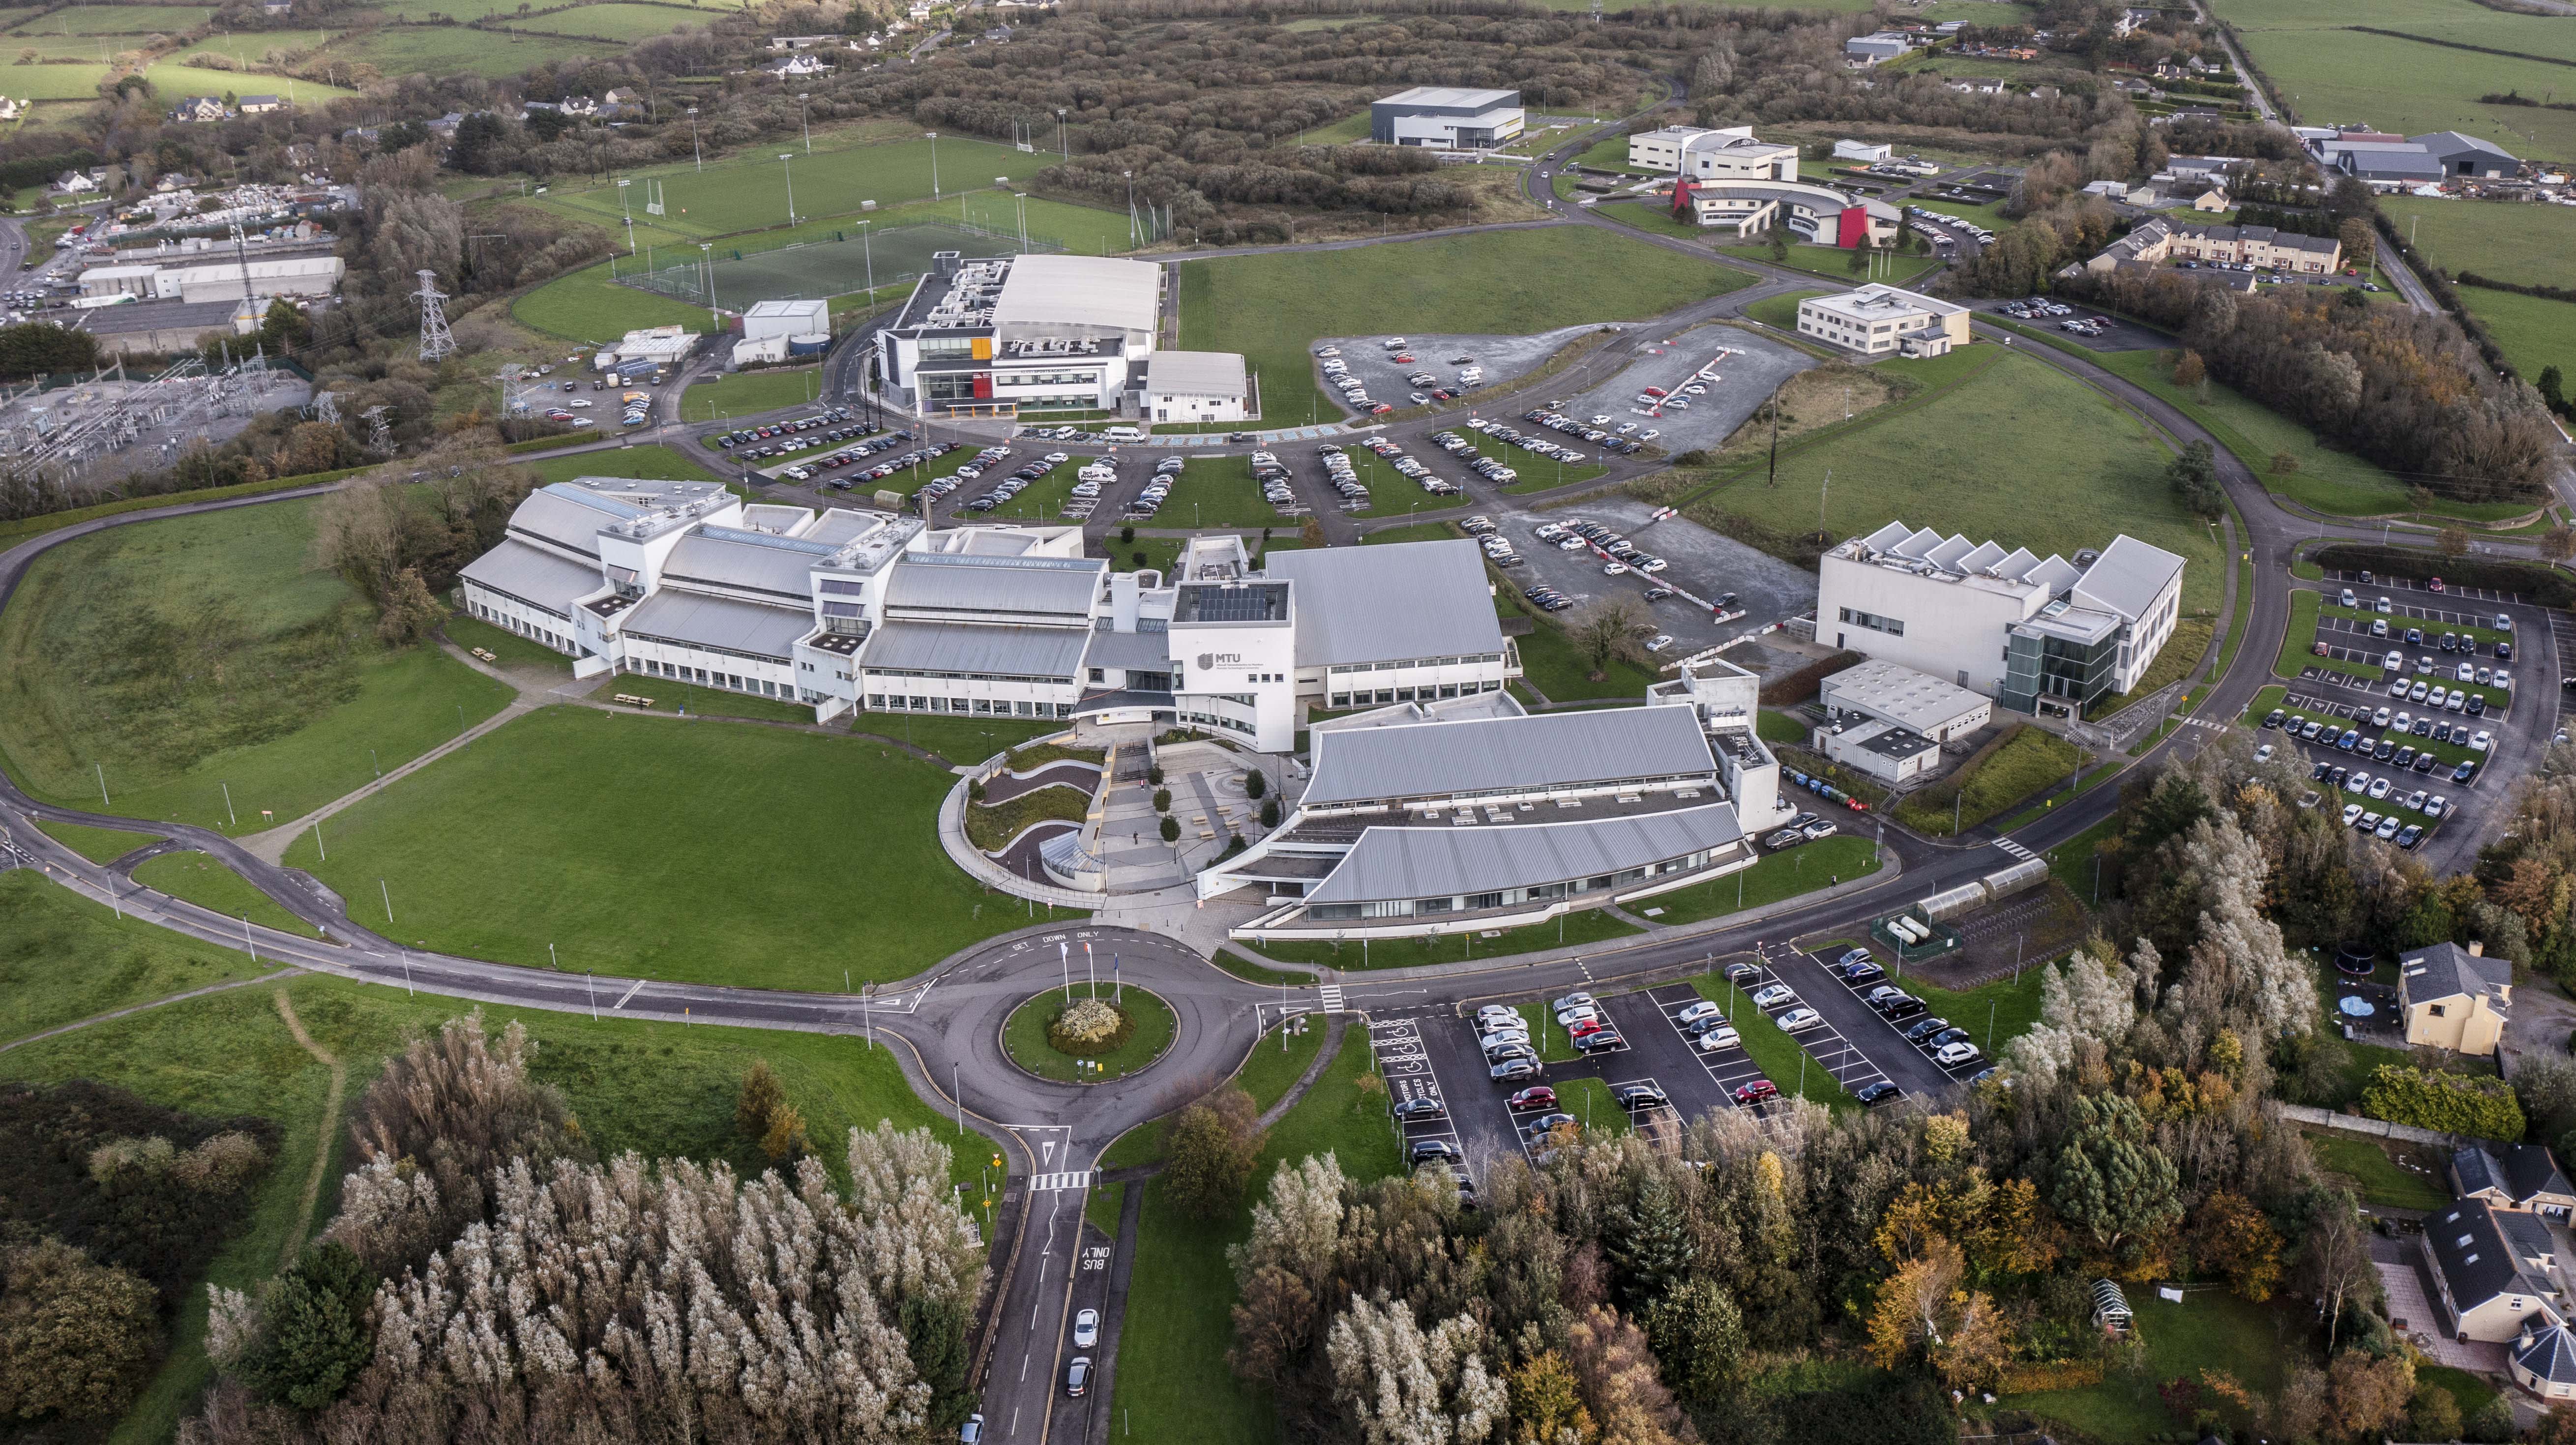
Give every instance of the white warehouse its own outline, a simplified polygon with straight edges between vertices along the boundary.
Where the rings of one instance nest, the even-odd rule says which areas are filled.
[[[1991,697],[2013,711],[2076,712],[2107,694],[2129,692],[2146,673],[2177,622],[2184,558],[2122,534],[2100,551],[2041,560],[2029,552],[1893,522],[1866,537],[1848,539],[1820,558],[1817,642],[1897,663]]]
[[[1526,115],[1517,90],[1425,86],[1413,88],[1371,103],[1371,138],[1375,143],[1441,149],[1490,149],[1508,144],[1522,133]]]

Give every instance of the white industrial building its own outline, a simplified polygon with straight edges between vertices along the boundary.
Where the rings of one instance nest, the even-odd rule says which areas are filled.
[[[1875,282],[1847,293],[1807,298],[1798,305],[1797,329],[1801,334],[1867,355],[1938,356],[1970,341],[1971,313],[1967,307]]]
[[[196,303],[235,300],[244,296],[246,275],[249,292],[260,301],[279,296],[327,297],[335,292],[347,268],[342,258],[329,254],[248,261],[237,260],[176,266],[124,263],[84,269],[79,278],[83,296],[123,295]]]
[[[897,317],[876,334],[881,376],[898,401],[923,411],[955,415],[1008,416],[1027,406],[1112,410],[1153,419],[1149,379],[1165,272],[1155,264],[1114,258],[1039,254],[968,260],[956,252],[940,252]],[[1205,411],[1212,420],[1224,407],[1215,393],[1174,389],[1174,421],[1185,411]],[[1194,388],[1216,381],[1211,353],[1182,353],[1202,360],[1182,367]]]
[[[1756,855],[1746,833],[1779,821],[1778,764],[1752,729],[1759,679],[1721,662],[1693,666],[1650,692],[1645,707],[1527,715],[1505,694],[1474,705],[1435,702],[1316,729],[1311,736],[1313,772],[1296,808],[1273,835],[1201,873],[1196,884],[1203,899],[1252,889],[1278,905],[1231,932],[1247,940],[1342,939],[1476,932],[1526,925],[1576,909],[1648,897],[1748,867]]]
[[[1141,412],[1146,419],[1158,422],[1240,421],[1252,414],[1245,361],[1241,354],[1191,351],[1157,351],[1148,358]]]
[[[1816,731],[1816,745],[1828,757],[1893,786],[1938,770],[1941,744],[1972,734],[1990,722],[1994,701],[1950,682],[1889,662],[1873,659],[1823,680],[1819,700],[1828,722]]]
[[[1799,147],[1794,144],[1760,141],[1749,126],[1714,129],[1685,126],[1671,126],[1629,136],[1628,162],[1632,167],[1701,180],[1747,179],[1789,181],[1798,180]]]
[[[1892,522],[1869,536],[1849,539],[1820,558],[1817,641],[1946,679],[2019,712],[2079,710],[2106,695],[2129,692],[2146,672],[2177,622],[2184,558],[2123,534],[2098,553],[2079,552],[2074,563],[2053,555],[2043,560],[2026,551]]]
[[[1255,573],[1239,537],[1193,538],[1169,577],[1152,571],[1112,573],[1107,560],[1083,558],[1081,528],[991,526],[929,531],[919,519],[872,511],[747,504],[717,484],[590,477],[539,488],[515,512],[503,543],[465,567],[461,584],[469,613],[571,655],[581,677],[613,670],[810,704],[820,721],[851,710],[1171,723],[1228,734],[1265,752],[1290,751],[1302,706],[1359,706],[1499,693],[1520,663],[1501,633],[1475,545],[1462,540],[1280,554],[1269,573]]]
[[[1837,140],[1832,151],[1834,159],[1869,164],[1883,163],[1893,159],[1893,146],[1885,143],[1871,143],[1853,140]]]
[[[829,302],[823,298],[758,301],[742,314],[742,337],[749,342],[775,337],[796,338],[829,335]]]
[[[662,368],[674,367],[695,346],[700,334],[675,325],[629,331],[614,346],[603,346],[595,355],[593,365],[596,370]]]
[[[1489,149],[1506,145],[1521,135],[1526,118],[1518,90],[1444,87],[1416,87],[1371,103],[1371,138],[1375,143],[1442,149]]]

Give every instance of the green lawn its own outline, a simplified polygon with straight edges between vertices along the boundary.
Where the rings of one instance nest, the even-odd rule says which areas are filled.
[[[1033,153],[948,130],[934,142],[926,139],[876,140],[799,152],[783,167],[777,158],[780,147],[765,147],[698,168],[690,161],[618,172],[595,184],[558,185],[533,203],[563,216],[621,230],[627,209],[615,180],[633,181],[625,193],[639,212],[646,181],[660,184],[667,210],[654,221],[661,230],[681,236],[710,238],[786,222],[790,171],[802,216],[847,216],[874,200],[880,210],[932,198],[935,154],[938,179],[955,215],[955,194],[962,188],[989,188],[995,176],[1008,175],[1019,189],[1058,158],[1043,150]]]
[[[468,650],[479,648],[494,653],[501,665],[539,667],[570,676],[572,659],[538,642],[458,612],[448,617],[441,626],[449,641]]]
[[[636,446],[576,454],[525,463],[546,484],[586,476],[604,476],[640,479],[724,481],[684,454],[662,445],[641,444]]]
[[[2084,830],[2068,841],[2049,851],[2052,875],[2072,892],[2076,898],[2089,906],[2096,903],[2096,857],[2101,845],[2119,832],[2124,820],[2115,815]]]
[[[299,934],[318,932],[229,868],[199,851],[158,855],[136,868],[132,876],[138,884],[231,917],[247,917],[251,923]]]
[[[2297,680],[2303,668],[2310,665],[2332,666],[2336,659],[2315,657],[2311,653],[2320,601],[2319,593],[2306,589],[2294,589],[2290,594],[2290,615],[2273,669],[2273,675],[2288,680]]]
[[[2222,552],[2207,528],[2181,508],[2161,474],[2171,455],[2136,419],[2084,384],[2030,357],[2007,352],[1928,405],[1892,413],[1888,410],[1780,457],[1778,486],[1766,486],[1757,467],[1688,505],[1692,517],[1730,534],[1789,539],[1816,531],[1821,497],[1829,536],[1866,534],[1895,518],[2047,555],[2069,556],[2122,531],[2186,557],[2183,610],[2214,611],[2224,594]],[[2016,479],[2010,488],[1994,485],[1997,475]]]
[[[982,890],[948,861],[935,838],[935,812],[954,775],[876,743],[786,730],[560,708],[540,709],[342,813],[331,822],[324,863],[308,830],[288,851],[288,864],[311,869],[351,901],[353,913],[395,936],[475,957],[540,967],[555,957],[562,967],[681,981],[808,989],[909,976],[972,942],[1028,922],[1024,906]],[[364,901],[386,879],[397,924],[383,925]],[[651,787],[601,787],[608,777],[650,777]]]
[[[814,724],[814,708],[808,704],[705,687],[672,679],[629,675],[599,695],[604,701],[613,691],[652,698],[656,711],[693,717],[718,717]]]
[[[1854,287],[1872,279],[1887,285],[1908,286],[1939,263],[1927,255],[1901,254],[1878,266],[1876,276],[1850,270],[1850,261],[1861,252],[1835,246],[1802,243],[1790,245],[1786,258],[1775,258],[1768,244],[1719,246],[1720,253],[1823,276]]]
[[[1304,145],[1342,145],[1368,141],[1371,134],[1371,117],[1369,111],[1363,110],[1340,120],[1310,129],[1295,136],[1291,144]],[[1298,29],[1304,22],[1291,23],[1289,29]],[[1331,24],[1350,22],[1325,22]]]
[[[0,1043],[119,1008],[260,972],[241,950],[217,948],[130,918],[119,920],[108,906],[90,902],[28,870],[0,873]]]
[[[1582,1121],[1583,1130],[1613,1135],[1633,1132],[1633,1125],[1626,1111],[1611,1096],[1609,1083],[1589,1076],[1557,1080],[1553,1085],[1558,1097],[1558,1109]]]
[[[1284,532],[1293,531],[1293,523],[1267,501],[1251,474],[1249,460],[1242,457],[1195,457],[1188,460],[1155,522],[1159,525],[1219,528],[1279,528]],[[1373,454],[1360,454],[1373,461]]]
[[[2576,112],[2480,104],[2481,94],[2516,90],[2535,99],[2569,91],[2569,71],[2564,65],[2449,48],[2347,28],[2362,26],[2563,60],[2576,59],[2568,29],[2552,17],[2505,14],[2461,0],[2358,0],[2349,7],[2326,7],[2317,0],[2217,0],[2216,16],[2235,25],[2250,56],[2303,120],[2323,125],[2332,118],[2367,118],[2381,130],[2407,135],[2451,128],[2495,142],[2517,155],[2558,156],[2576,149]]]
[[[1528,611],[1517,596],[1507,592],[1496,600],[1502,617],[1529,616],[1534,620],[1531,633],[1514,639],[1522,659],[1525,681],[1552,701],[1565,702],[1611,699],[1640,700],[1653,677],[1642,665],[1615,658],[1599,681],[1590,677],[1591,661],[1582,655],[1566,631],[1553,617]]]
[[[1831,884],[1835,876],[1847,880],[1873,873],[1880,866],[1874,839],[1856,834],[1841,834],[1791,849],[1765,855],[1750,868],[1729,876],[1639,900],[1628,906],[1630,911],[1651,917],[1654,923],[1669,925],[1693,923],[1781,901]]]
[[[1971,1030],[1979,1044],[1991,1057],[2038,1022],[2043,971],[2036,967],[2025,970],[2019,982],[2008,979],[1966,990],[1952,990],[1926,984],[1917,976],[1901,979],[1904,987],[1925,1001],[1931,1013],[1949,1019],[1953,1025]]]
[[[1746,1053],[1785,1096],[1797,1096],[1829,1107],[1857,1109],[1858,1105],[1827,1070],[1810,1060],[1795,1036],[1781,1031],[1771,1019],[1752,1005],[1748,996],[1719,973],[1706,973],[1687,980],[1704,998],[1724,1004],[1741,1037]]]
[[[232,74],[176,64],[153,63],[142,72],[158,97],[172,103],[182,96],[262,93],[269,90],[284,95],[286,82],[276,77]],[[318,109],[327,101],[356,97],[354,90],[298,79],[292,83],[297,104]],[[141,7],[99,7],[123,12]]]
[[[2090,353],[2092,360],[2167,401],[2212,431],[2272,492],[2316,510],[2338,516],[2370,516],[2413,511],[2406,483],[2363,459],[2324,447],[2306,427],[2213,380],[2191,389],[2173,385],[2164,352],[2146,351]],[[2296,462],[2295,472],[2275,471],[2272,459],[2285,453]],[[2509,504],[2493,516],[2514,516],[2528,507]]]
[[[1798,308],[1805,300],[1828,294],[1823,291],[1795,291],[1755,302],[1745,307],[1744,315],[1783,331],[1796,333]]]
[[[1907,203],[1929,211],[1969,220],[1980,227],[2000,233],[2012,224],[2011,220],[2003,215],[2001,202],[1975,203],[1935,199],[1917,199]]]
[[[2166,1437],[2173,1420],[2156,1393],[2157,1384],[2179,1377],[2198,1379],[2203,1370],[2224,1370],[2261,1397],[2269,1398],[2280,1384],[2286,1362],[2304,1357],[2298,1332],[2270,1307],[2252,1304],[2216,1289],[2192,1291],[2181,1305],[2163,1301],[2144,1288],[2129,1291],[2135,1334],[2145,1343],[2148,1365],[2133,1375],[2110,1372],[2101,1384],[2083,1389],[2005,1396],[2002,1405],[2068,1426],[2105,1445],[2139,1445]]]
[[[1649,233],[1695,242],[1705,242],[1712,238],[1713,232],[1692,220],[1674,216],[1667,201],[1655,199],[1603,201],[1594,207],[1599,214]]]
[[[1786,743],[1804,745],[1809,741],[1812,733],[1811,726],[1803,720],[1781,711],[1765,709],[1756,714],[1756,733],[1766,743]]]
[[[2457,1368],[2419,1363],[2416,1370],[2416,1379],[2419,1385],[2430,1384],[2447,1390],[2454,1396],[2464,1420],[2472,1417],[2500,1392],[2495,1384],[2482,1377]]]
[[[1061,723],[1007,718],[955,717],[884,713],[859,713],[853,718],[852,729],[856,733],[901,741],[939,755],[951,764],[974,764],[1033,739],[1065,730]]]
[[[2522,379],[2536,383],[2544,368],[2555,365],[2565,377],[2576,377],[2576,304],[2464,284],[2455,291],[2472,315],[2485,325]]]
[[[2450,1202],[2452,1195],[2438,1182],[2399,1166],[2375,1140],[2359,1136],[2314,1130],[2303,1131],[2320,1169],[2349,1179],[2363,1201],[2392,1207],[2429,1211],[2439,1209]]]
[[[542,65],[606,58],[624,47],[596,41],[515,35],[456,27],[416,25],[390,25],[349,36],[327,53],[337,61],[371,64],[386,76],[470,74],[495,79],[513,76]],[[440,0],[442,6],[459,0]]]
[[[157,840],[156,835],[63,822],[38,820],[34,824],[42,833],[94,863],[104,864]]]
[[[1907,796],[1897,809],[1901,821],[1937,837],[1979,825],[2044,788],[2063,785],[2075,771],[2080,754],[2073,744],[2040,727],[2022,726],[1992,752],[1970,766],[1963,766]]]
[[[1342,417],[1337,398],[1317,387],[1310,351],[1320,337],[1435,332],[1529,334],[1585,322],[1644,318],[1750,283],[1750,276],[1591,227],[1571,226],[1473,235],[1372,246],[1362,250],[1279,254],[1186,263],[1180,270],[1179,326],[1184,348],[1241,351],[1260,380],[1265,423],[1274,427]]]
[[[690,385],[683,400],[683,416],[689,420],[712,421],[720,416],[739,417],[806,404],[814,399],[820,367],[802,367],[792,369],[764,370],[724,376],[715,382]]]
[[[67,806],[97,807],[102,766],[112,812],[244,832],[292,819],[416,756],[506,705],[510,690],[426,644],[390,652],[375,641],[373,612],[337,574],[306,570],[312,502],[298,500],[122,526],[60,544],[37,559],[0,623],[0,760],[30,793]]]
[[[1642,931],[1599,908],[1578,909],[1546,922],[1493,933],[1483,930],[1426,937],[1348,941],[1249,941],[1250,948],[1275,961],[1350,969],[1405,967],[1458,962],[1618,940],[1639,935]]]
[[[1177,1027],[1175,1013],[1159,997],[1141,988],[1133,991],[1077,980],[1068,992],[1044,991],[1016,1008],[1006,1019],[1003,1032],[1004,1052],[1021,1068],[1059,1082],[1097,1082],[1117,1079],[1152,1064],[1169,1047]],[[1071,1001],[1086,997],[1115,998],[1132,1023],[1131,1035],[1113,1051],[1080,1059],[1055,1049],[1047,1031]]]
[[[1284,1034],[1275,1025],[1255,1043],[1231,1082],[1251,1096],[1259,1108],[1265,1111],[1283,1098],[1315,1057],[1327,1033],[1323,1015],[1305,1015],[1306,1028]],[[1164,1120],[1151,1120],[1130,1130],[1105,1150],[1095,1167],[1107,1170],[1149,1163],[1163,1157]]]
[[[1232,1335],[1229,1312],[1237,1292],[1223,1252],[1249,1233],[1249,1207],[1228,1219],[1204,1222],[1175,1208],[1160,1177],[1147,1184],[1112,1400],[1114,1418],[1141,1440],[1188,1439],[1208,1445],[1271,1445],[1281,1437],[1278,1417],[1264,1397],[1238,1384],[1223,1359]],[[1360,1080],[1371,1078],[1373,1061],[1366,1029],[1351,1028],[1318,1084],[1270,1130],[1248,1194],[1260,1198],[1278,1166],[1331,1150],[1345,1174],[1364,1182],[1396,1173],[1402,1163],[1381,1090],[1363,1091]]]

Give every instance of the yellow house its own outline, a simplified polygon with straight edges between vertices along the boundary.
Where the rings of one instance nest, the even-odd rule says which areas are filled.
[[[2231,202],[2228,194],[2224,187],[2213,187],[2196,198],[2193,203],[2194,210],[2205,212],[2223,212],[2229,209]]]
[[[2493,1056],[2509,1013],[2512,981],[2511,961],[2484,957],[2481,943],[2464,948],[2446,941],[2402,957],[2401,996],[2407,1042],[2477,1056]]]

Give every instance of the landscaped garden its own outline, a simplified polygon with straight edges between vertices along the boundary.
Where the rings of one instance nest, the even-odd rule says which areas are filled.
[[[1167,1003],[1142,988],[1078,979],[1060,990],[1041,992],[1014,1009],[1003,1025],[1005,1054],[1022,1069],[1059,1082],[1087,1083],[1114,1080],[1151,1065],[1171,1045],[1176,1029],[1176,1017]]]

